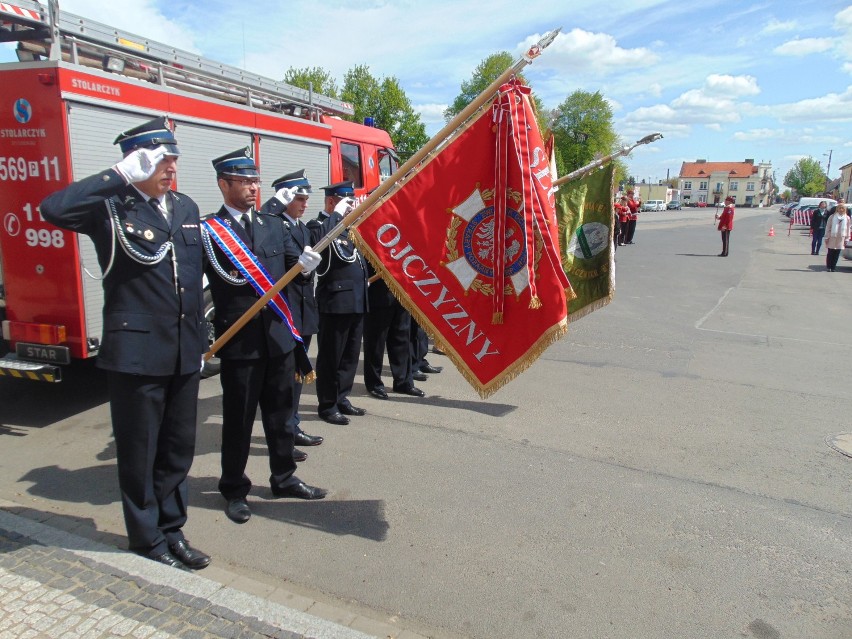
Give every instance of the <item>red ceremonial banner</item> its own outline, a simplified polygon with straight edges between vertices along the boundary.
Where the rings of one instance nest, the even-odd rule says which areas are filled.
[[[549,162],[528,98],[529,88],[513,81],[503,86],[493,103],[479,111],[471,125],[408,178],[352,230],[356,242],[402,303],[436,341],[482,397],[487,397],[532,364],[540,354],[567,331],[567,297],[574,297],[560,262]]]

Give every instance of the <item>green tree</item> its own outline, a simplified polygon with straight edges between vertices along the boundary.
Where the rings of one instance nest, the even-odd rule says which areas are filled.
[[[509,67],[513,64],[514,60],[509,52],[503,51],[491,55],[481,61],[474,70],[470,79],[462,82],[460,87],[461,91],[450,106],[445,109],[444,118],[448,122],[457,115]]]
[[[554,135],[558,176],[564,175],[593,162],[595,158],[610,154],[618,150],[619,140],[613,125],[613,116],[611,107],[600,92],[591,93],[577,89],[551,113],[551,129]]]
[[[380,102],[376,117],[376,126],[388,131],[396,146],[397,152],[403,162],[409,158],[423,146],[429,139],[419,114],[413,108],[409,99],[395,77],[388,77],[382,81],[380,93]]]
[[[514,64],[515,60],[509,52],[502,51],[486,57],[474,70],[470,79],[462,82],[460,94],[454,99],[453,103],[444,110],[444,118],[448,122],[457,115],[472,102],[493,82],[508,68]],[[532,101],[542,134],[546,129],[544,118],[544,108],[539,98],[533,92]],[[523,74],[519,73],[518,77],[524,84],[529,84]]]
[[[827,179],[818,162],[809,156],[798,160],[787,173],[784,179],[784,184],[792,188],[801,196],[807,197],[821,192],[825,189],[826,179]]]
[[[393,140],[400,158],[404,162],[429,140],[419,114],[413,108],[397,78],[387,77],[379,81],[370,72],[366,65],[357,65],[346,72],[340,98],[353,104],[355,113],[351,120],[362,123],[366,117],[372,117],[376,126],[387,131]]]
[[[350,119],[356,122],[363,122],[365,117],[375,117],[380,108],[381,100],[381,86],[379,81],[371,74],[367,65],[356,65],[348,70],[344,77],[341,99],[352,104],[354,108],[354,114]]]
[[[307,90],[311,90],[318,94],[337,99],[339,94],[337,83],[327,70],[320,67],[309,67],[301,68],[290,67],[285,73],[283,81],[294,86]]]

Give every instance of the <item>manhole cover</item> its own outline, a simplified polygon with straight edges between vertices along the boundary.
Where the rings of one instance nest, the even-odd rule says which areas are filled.
[[[830,447],[840,453],[848,457],[852,457],[852,433],[837,433],[839,434],[830,435],[825,438],[825,443]]]

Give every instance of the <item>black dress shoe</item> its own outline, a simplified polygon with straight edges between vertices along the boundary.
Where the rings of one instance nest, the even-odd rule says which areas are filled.
[[[166,552],[160,555],[150,557],[153,561],[185,571],[190,571],[191,569],[169,552]]]
[[[368,390],[368,392],[375,398],[383,400],[387,400],[389,397],[386,391],[383,387],[379,387]]]
[[[419,368],[420,372],[423,373],[436,374],[442,372],[443,368],[439,366],[437,367],[427,363]]]
[[[184,539],[169,546],[171,553],[176,557],[186,566],[194,570],[199,570],[205,568],[210,564],[211,560],[210,556],[190,546],[187,540]]]
[[[339,411],[325,416],[320,417],[325,421],[332,424],[339,425],[347,425],[351,422],[347,417],[343,415]]]
[[[281,488],[272,487],[272,492],[275,497],[291,497],[308,500],[312,500],[323,499],[327,494],[327,490],[320,488],[307,485],[302,481],[297,484]]]
[[[324,438],[320,436],[313,436],[306,433],[301,430],[295,434],[295,438],[294,442],[296,445],[307,446],[316,446],[321,444],[324,440]]]
[[[407,395],[419,397],[424,397],[425,395],[424,391],[412,385],[413,386],[397,387],[394,388],[394,392]]]
[[[350,404],[346,404],[348,405],[338,406],[340,413],[344,415],[357,416],[362,416],[367,413],[366,409],[356,407]]]
[[[236,523],[242,524],[247,522],[251,516],[251,511],[245,498],[236,498],[228,501],[225,511],[227,517]]]
[[[413,380],[418,381],[427,381],[428,379],[428,375],[419,371],[415,371],[413,374]]]
[[[305,452],[294,448],[293,457],[295,462],[305,462],[308,456]]]

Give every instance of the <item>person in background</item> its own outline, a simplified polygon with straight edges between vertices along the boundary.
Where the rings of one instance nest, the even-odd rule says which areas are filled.
[[[841,251],[845,248],[845,243],[850,237],[851,226],[845,203],[838,203],[834,213],[828,217],[826,224],[826,245],[827,249],[826,262],[826,268],[828,272],[835,272]]]
[[[728,256],[730,233],[733,227],[735,210],[733,197],[729,196],[724,201],[725,205],[721,214],[716,214],[715,217],[718,221],[718,229],[721,233],[722,243],[722,252],[717,256],[724,257]]]
[[[348,235],[344,233],[333,240],[322,253],[322,262],[317,271],[316,297],[320,314],[319,329],[317,338],[316,383],[319,417],[332,425],[349,425],[349,416],[364,416],[367,410],[352,405],[349,396],[352,390],[360,357],[365,313],[369,310],[366,262]],[[325,193],[323,212],[307,224],[314,243],[318,242],[332,230],[355,204],[353,182],[346,181],[322,187]]]
[[[292,497],[309,500],[325,498],[327,490],[307,485],[295,476],[293,417],[295,375],[308,375],[311,368],[285,299],[279,294],[262,307],[220,350],[223,424],[221,446],[221,474],[218,487],[226,502],[225,515],[236,523],[246,523],[252,515],[246,498],[253,484],[246,473],[254,421],[259,406],[269,458],[271,492],[277,497]],[[313,270],[320,263],[320,256],[308,246],[299,253],[294,247],[280,217],[258,213],[254,208],[260,188],[260,177],[248,146],[211,161],[224,202],[217,213],[205,219],[206,272],[216,312],[213,323],[217,339],[248,311],[267,290],[287,273],[287,254],[299,254],[298,261],[304,273]]]
[[[410,339],[411,316],[389,289],[385,281],[377,276],[372,266],[368,263],[368,271],[370,282],[368,290],[369,302],[369,311],[365,319],[364,336],[364,382],[369,393],[378,399],[387,400],[388,394],[381,377],[385,352],[387,351],[393,382],[393,392],[419,397],[424,397],[425,393],[413,384],[413,363],[410,353]]]
[[[39,207],[45,221],[92,238],[103,273],[103,341],[96,366],[107,371],[112,428],[115,441],[119,486],[130,551],[182,570],[206,568],[211,557],[191,546],[181,531],[186,522],[188,497],[187,478],[194,456],[201,359],[207,345],[202,284],[203,255],[200,241],[199,208],[188,196],[170,190],[177,174],[178,145],[165,117],[159,117],[121,133],[115,140],[125,157],[110,169],[76,182],[46,198]]]
[[[630,210],[628,203],[628,196],[622,195],[615,205],[615,244],[618,246],[624,246],[626,231],[628,227]]]
[[[818,255],[821,248],[826,227],[827,220],[830,214],[827,209],[827,202],[823,200],[819,204],[818,208],[812,212],[810,226],[812,237],[811,255]]]
[[[306,210],[312,189],[305,170],[303,169],[277,178],[272,184],[275,194],[259,209],[262,214],[277,215],[283,219],[285,229],[289,234],[296,248],[300,251],[311,244],[310,232],[301,220]],[[315,271],[305,274],[300,274],[285,286],[284,292],[289,304],[296,327],[303,340],[305,351],[309,349],[313,336],[318,332],[319,316],[314,290],[315,286]],[[306,434],[301,428],[301,418],[298,411],[303,387],[302,380],[296,382],[294,390],[295,394],[292,424],[295,434],[295,446],[318,446],[324,441],[323,437]],[[297,461],[304,461],[308,456],[296,448],[294,454]],[[291,258],[287,263],[288,269],[292,267],[294,262]]]
[[[627,204],[629,209],[627,227],[624,232],[624,244],[634,244],[634,239],[638,217],[642,202],[641,197],[634,197],[634,189],[628,189],[627,194]]]

